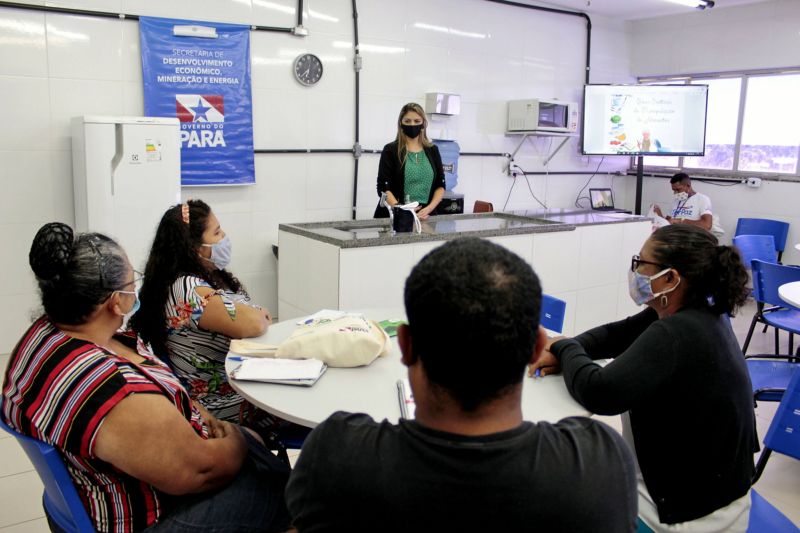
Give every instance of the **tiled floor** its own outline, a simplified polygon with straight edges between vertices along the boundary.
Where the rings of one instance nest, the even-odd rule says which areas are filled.
[[[13,438],[0,430],[0,533],[36,533],[49,531],[41,506],[42,485],[32,466]],[[800,524],[800,461],[778,454],[773,454],[756,488],[762,495],[785,514],[796,524]],[[762,402],[756,410],[759,434],[763,438],[777,406],[776,403]],[[738,338],[743,339],[756,306],[749,304],[733,322]],[[772,349],[772,332],[763,335],[758,328],[749,353],[770,353]],[[621,428],[619,417],[598,417],[617,429]],[[0,356],[0,369],[4,369],[7,361],[7,356]],[[786,351],[788,342],[787,335],[784,334],[782,351]],[[295,460],[298,453],[291,453],[291,459]]]

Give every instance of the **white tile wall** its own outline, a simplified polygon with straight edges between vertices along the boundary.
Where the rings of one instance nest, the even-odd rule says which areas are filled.
[[[33,77],[0,76],[0,98],[5,102],[14,103],[6,107],[6,118],[8,125],[13,123],[14,127],[2,128],[0,135],[0,145],[6,150],[45,150],[50,148],[50,110],[48,90],[48,83],[45,78]]]
[[[794,0],[772,0],[752,4],[635,21],[631,22],[631,74],[638,75],[679,74],[762,68],[777,68],[797,65],[798,57],[797,51],[800,46],[800,4]]]
[[[44,14],[30,11],[15,10],[9,12],[3,17],[2,38],[4,48],[11,46],[15,49],[15,53],[5,53],[0,56],[0,71],[5,75],[47,77],[47,59],[44,20]]]
[[[54,78],[61,78],[99,80],[122,80],[122,43],[123,25],[116,21],[110,25],[106,19],[84,16],[60,15],[47,14],[46,22],[49,77]]]
[[[359,1],[359,26],[363,64],[361,76],[361,145],[378,150],[395,136],[397,110],[407,101],[423,102],[425,91],[448,91],[462,94],[463,115],[436,121],[439,127],[453,131],[464,151],[511,151],[516,140],[505,136],[505,100],[511,97],[578,97],[584,74],[585,26],[581,19],[499,5],[481,0]],[[52,220],[73,221],[69,118],[86,114],[141,114],[143,109],[138,24],[134,21],[34,12],[2,7],[0,11],[0,97],[6,103],[6,123],[14,125],[0,131],[0,229],[8,242],[1,248],[3,277],[12,280],[0,282],[0,353],[9,351],[26,323],[37,299],[26,261],[32,234],[41,223]],[[308,0],[304,2],[306,39],[283,33],[251,32],[251,53],[255,148],[351,147],[354,138],[351,0]],[[256,155],[256,185],[207,189],[185,188],[182,196],[206,199],[234,239],[233,271],[245,281],[255,300],[277,306],[276,263],[268,244],[277,241],[278,223],[349,218],[353,162],[347,155]],[[296,25],[296,0],[109,0],[100,6],[103,11],[286,27]],[[503,205],[511,183],[502,171],[502,158],[462,158],[459,191],[466,193],[467,210],[477,198]],[[629,80],[627,59],[616,64],[613,57],[628,57],[625,25],[594,18],[593,51],[608,82]],[[584,176],[530,177],[532,189],[550,206],[568,207],[585,181]],[[371,217],[376,201],[377,155],[364,155],[359,162],[358,217]],[[319,85],[309,89],[296,83],[290,71],[294,57],[307,50],[322,57],[326,71]],[[597,164],[579,158],[574,144],[550,164],[552,169],[588,170]],[[508,207],[527,208],[537,205],[522,181],[515,188]],[[98,10],[99,3],[89,0],[52,0],[52,5]],[[529,170],[543,170],[536,147],[524,150]]]

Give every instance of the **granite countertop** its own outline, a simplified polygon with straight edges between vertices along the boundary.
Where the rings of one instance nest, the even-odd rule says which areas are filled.
[[[610,214],[601,215],[591,211],[548,210],[519,213],[493,213],[446,215],[432,217],[422,222],[422,233],[391,233],[389,219],[378,219],[308,223],[280,224],[279,230],[307,237],[343,248],[349,248],[405,244],[429,241],[448,240],[464,236],[488,237],[562,231],[574,231],[578,225],[621,223],[633,220],[643,220],[643,217],[634,217]]]
[[[640,215],[633,215],[629,213],[621,211],[598,211],[585,209],[581,210],[573,209],[538,209],[540,210],[512,211],[513,215],[529,217],[542,218],[548,220],[577,225],[593,225],[645,220],[647,218]]]

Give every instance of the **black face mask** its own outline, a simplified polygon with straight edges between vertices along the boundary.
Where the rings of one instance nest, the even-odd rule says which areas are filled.
[[[408,137],[412,139],[418,137],[420,133],[423,128],[422,124],[415,125],[411,125],[401,124],[401,128],[404,134]]]

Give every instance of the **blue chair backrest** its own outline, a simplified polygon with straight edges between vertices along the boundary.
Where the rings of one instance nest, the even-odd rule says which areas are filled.
[[[789,227],[789,223],[770,219],[750,218],[738,218],[735,236],[744,235],[772,235],[774,239],[774,244],[776,251],[783,252],[785,248]]]
[[[793,282],[800,281],[800,267],[790,266],[769,262],[765,262],[757,259],[752,261],[752,271],[754,294],[756,301],[765,303],[769,305],[784,307],[793,307],[779,297],[778,289],[782,284]]]
[[[0,427],[15,437],[33,464],[45,488],[43,502],[49,517],[64,530],[69,533],[91,533],[95,532],[92,521],[87,514],[59,452],[52,446],[43,442],[21,434],[8,426],[0,417]]]
[[[774,244],[774,238],[769,235],[740,235],[733,238],[733,244],[739,251],[742,257],[743,264],[747,270],[751,270],[753,260],[759,260],[773,263],[777,263],[777,254]]]
[[[795,372],[789,383],[771,423],[764,441],[765,447],[800,460],[800,372]]]
[[[566,307],[566,302],[548,295],[542,294],[540,321],[541,326],[548,330],[560,333],[562,333]]]

